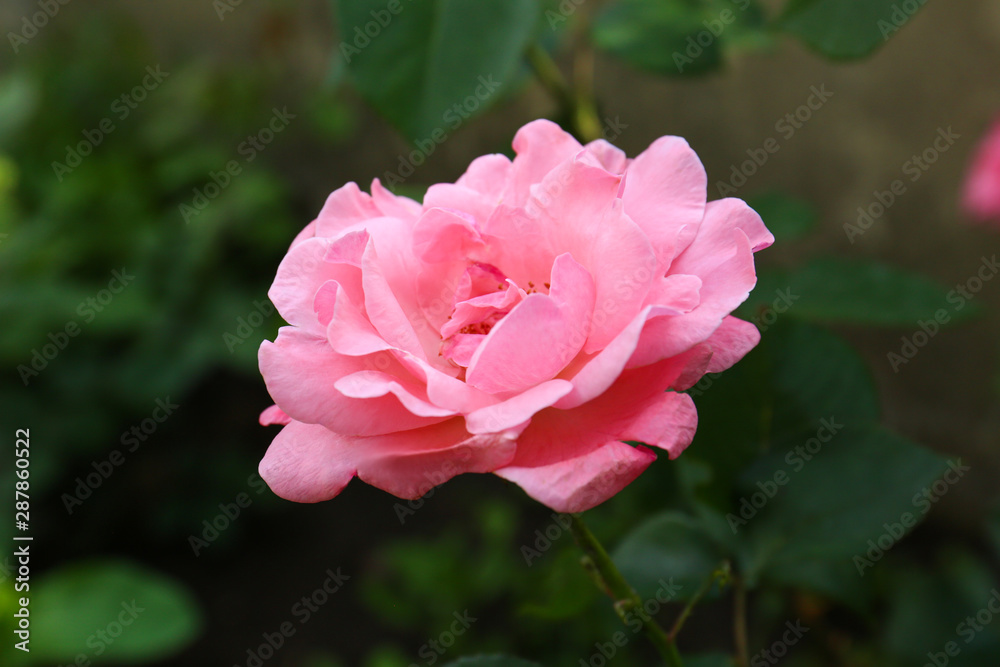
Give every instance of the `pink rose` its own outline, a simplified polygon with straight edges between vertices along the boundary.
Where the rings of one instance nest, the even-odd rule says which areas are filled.
[[[432,185],[422,204],[391,194],[376,179],[369,196],[351,182],[330,195],[318,218],[302,230],[279,267],[269,296],[289,325],[259,348],[260,369],[276,405],[261,414],[261,424],[284,424],[260,464],[260,473],[278,496],[311,503],[335,497],[354,476],[401,498],[413,499],[461,472],[493,473],[521,486],[531,496],[559,512],[579,512],[599,504],[629,484],[656,458],[652,450],[624,443],[639,440],[676,458],[692,440],[698,419],[691,397],[682,393],[707,373],[729,368],[760,341],[756,327],[729,315],[756,284],[753,252],[774,242],[758,215],[739,199],[706,202],[706,174],[697,156],[683,139],[663,136],[633,161],[605,140],[583,146],[550,121],[535,121],[520,129],[513,143],[516,159],[491,154],[476,159],[457,183]]]
[[[1000,119],[984,137],[977,148],[964,185],[962,205],[968,215],[980,222],[996,221],[1000,222]]]

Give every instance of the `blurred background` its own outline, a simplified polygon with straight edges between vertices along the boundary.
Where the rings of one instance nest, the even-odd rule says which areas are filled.
[[[498,11],[493,3],[425,2],[455,16],[468,67],[437,72],[439,97],[476,86],[468,71],[495,73],[501,88],[452,123],[425,95],[415,102],[397,77],[421,69],[434,24],[418,23],[406,42],[411,0],[387,27],[377,23],[392,2],[191,0],[141,3],[4,0],[0,16],[0,345],[3,442],[0,494],[13,499],[15,429],[30,429],[31,654],[13,650],[15,504],[0,522],[2,664],[254,665],[400,667],[446,663],[468,654],[506,652],[549,665],[654,664],[641,640],[601,653],[621,624],[580,567],[572,539],[552,513],[493,476],[463,476],[410,503],[354,481],[336,501],[305,507],[274,498],[255,470],[276,429],[259,427],[256,415],[271,403],[256,367],[256,350],[281,324],[265,294],[290,241],[340,185],[379,178],[416,199],[430,183],[455,180],[476,155],[509,151],[516,128],[537,117],[554,118],[573,131],[582,90],[608,138],[633,157],[662,134],[683,135],[706,163],[710,200],[726,195],[749,199],[778,239],[758,260],[760,283],[742,313],[765,331],[762,347],[734,369],[693,389],[702,424],[694,446],[675,463],[661,458],[636,484],[586,516],[641,592],[674,574],[689,597],[705,574],[728,561],[738,583],[713,587],[679,640],[688,665],[727,665],[747,596],[750,656],[785,642],[773,655],[790,665],[918,665],[942,654],[950,664],[994,665],[1000,653],[1000,626],[986,610],[1000,575],[1000,516],[997,512],[1000,280],[990,281],[1000,229],[971,224],[958,207],[962,184],[978,140],[1000,111],[1000,4],[983,0],[960,3],[712,0],[515,2]],[[792,444],[806,442],[823,417],[846,421],[846,431],[751,526],[749,538],[726,520],[777,471]],[[907,510],[923,522],[901,541],[892,529]],[[797,621],[810,629],[793,647],[782,636]],[[668,627],[684,605],[672,601],[657,612]],[[489,24],[507,31],[508,43],[476,32]],[[845,26],[843,5],[863,5]],[[374,20],[370,48],[357,37]],[[427,140],[439,124],[447,139]]]

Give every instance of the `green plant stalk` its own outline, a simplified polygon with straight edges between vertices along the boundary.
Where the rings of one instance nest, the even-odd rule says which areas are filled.
[[[606,551],[578,514],[570,514],[571,531],[575,539],[586,554],[587,565],[591,567],[591,572],[596,574],[603,589],[614,601],[616,613],[623,619],[629,608],[642,608],[643,601],[624,578]],[[657,648],[667,667],[684,667],[673,640],[656,621],[645,613],[639,614],[646,637]]]
[[[548,52],[537,44],[533,44],[527,50],[526,57],[535,75],[542,84],[555,98],[558,104],[569,114],[573,127],[573,133],[585,143],[602,137],[602,126],[591,91],[586,85],[575,89],[569,84]]]

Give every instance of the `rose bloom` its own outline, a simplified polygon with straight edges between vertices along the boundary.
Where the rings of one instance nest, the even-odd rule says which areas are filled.
[[[966,178],[962,199],[962,206],[968,215],[980,222],[1000,222],[1000,118],[981,140],[975,153]]]
[[[312,503],[336,496],[354,476],[401,498],[414,499],[459,473],[493,473],[522,487],[530,496],[560,512],[580,512],[601,503],[631,483],[663,450],[673,460],[691,443],[698,420],[692,399],[683,392],[703,376],[729,368],[760,341],[756,326],[729,315],[756,284],[753,252],[774,242],[758,215],[739,199],[706,202],[707,173],[683,138],[661,137],[634,160],[602,139],[583,146],[552,122],[541,120],[526,124],[514,137],[515,160],[497,154],[478,157],[456,183],[430,186],[422,204],[391,194],[375,179],[369,196],[351,182],[330,195],[319,216],[298,235],[279,267],[269,296],[288,325],[259,349],[260,370],[275,404],[261,415],[261,424],[284,424],[260,464],[260,474],[281,498]]]

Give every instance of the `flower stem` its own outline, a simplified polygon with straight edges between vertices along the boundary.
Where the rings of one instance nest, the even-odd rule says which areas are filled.
[[[588,142],[602,137],[602,127],[593,97],[592,86],[585,83],[589,80],[584,76],[578,77],[576,89],[570,85],[549,53],[536,42],[529,46],[526,54],[528,62],[537,78],[569,116],[573,132],[581,141]],[[592,67],[592,61],[588,61],[584,58],[583,62]]]
[[[641,612],[643,603],[640,597],[624,578],[606,551],[577,513],[570,515],[572,534],[585,553],[585,565],[602,589],[614,600],[615,610],[623,619],[629,609],[635,608],[640,610],[639,617],[648,640],[655,646],[668,667],[682,667],[682,662],[674,641],[650,615]]]
[[[747,606],[747,591],[745,583],[741,578],[737,577],[734,582],[734,640],[736,651],[736,663],[741,667],[748,667],[749,663],[746,610]]]
[[[687,619],[692,613],[694,608],[707,593],[717,580],[726,581],[730,575],[730,566],[728,562],[724,562],[722,567],[712,572],[705,580],[695,594],[688,602],[680,615],[676,620],[668,635],[671,640],[675,640]]]

